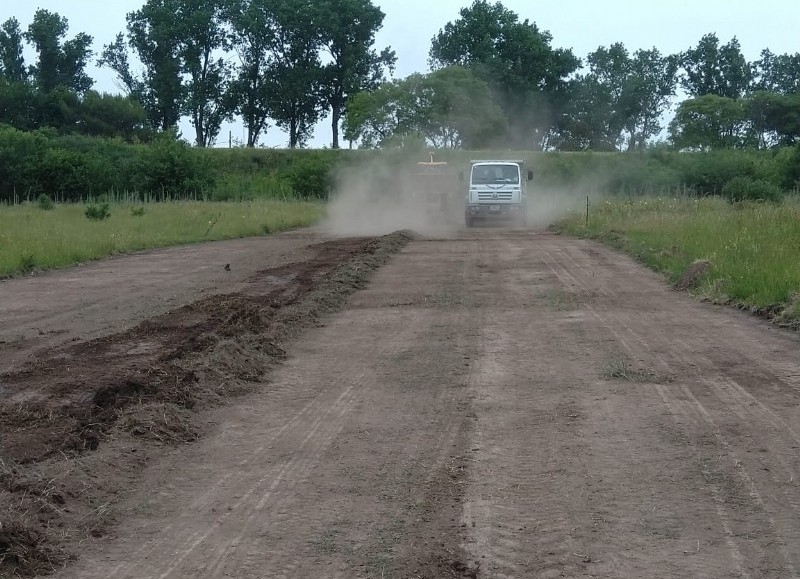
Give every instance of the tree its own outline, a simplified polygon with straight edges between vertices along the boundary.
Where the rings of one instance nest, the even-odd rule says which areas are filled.
[[[493,100],[487,84],[464,67],[450,67],[434,71],[426,75],[414,74],[402,80],[388,83],[373,91],[358,93],[349,100],[344,126],[346,138],[353,139],[361,138],[364,146],[380,146],[410,137],[422,137],[429,145],[439,148],[482,148],[492,145],[505,134],[506,127],[503,112]]]
[[[387,82],[375,90],[361,92],[351,96],[347,103],[345,119],[343,123],[344,137],[351,141],[360,140],[363,147],[379,147],[398,135],[406,135],[414,131],[415,121],[422,119],[423,111],[417,110],[417,103],[414,98],[414,86],[420,82],[422,75],[414,74],[405,79]]]
[[[23,55],[23,35],[18,21],[14,18],[10,18],[0,26],[0,122],[23,130],[33,128],[33,108],[35,97],[33,88],[28,81],[28,77]]]
[[[277,125],[289,133],[289,148],[295,148],[305,143],[322,113],[323,95],[322,91],[323,69],[320,57],[320,48],[323,41],[319,25],[319,14],[312,0],[272,0],[272,14],[275,20],[275,34],[270,49],[270,58],[266,68],[267,83],[265,88],[268,94],[270,115]]]
[[[130,142],[149,138],[146,128],[147,124],[147,113],[137,99],[129,96],[103,94],[90,90],[84,95],[80,104],[80,118],[77,124],[79,132],[91,136],[118,137]]]
[[[332,147],[339,148],[339,127],[345,105],[349,97],[364,90],[374,90],[383,79],[385,69],[393,70],[397,55],[388,47],[379,53],[372,49],[377,31],[381,28],[385,14],[369,0],[324,0],[317,3],[324,48],[330,56],[330,63],[324,66],[322,88],[324,101],[331,113]]]
[[[661,118],[668,108],[675,93],[678,64],[678,59],[673,56],[664,56],[655,48],[648,50],[637,50],[633,55],[630,62],[630,73],[626,81],[623,100],[626,112],[625,129],[628,134],[628,150],[645,149],[648,140],[662,130]]]
[[[27,81],[27,74],[24,61],[23,52],[23,34],[20,28],[19,22],[14,18],[10,18],[0,26],[0,75],[10,82],[23,82]]]
[[[800,53],[777,55],[766,49],[761,52],[761,59],[754,63],[754,74],[755,78],[754,87],[755,91],[766,91],[786,95],[794,93],[800,93]]]
[[[112,68],[128,93],[144,105],[151,127],[165,131],[173,130],[180,119],[185,90],[181,80],[182,64],[179,52],[179,43],[172,25],[175,7],[171,0],[151,1],[138,10],[127,14],[127,43],[123,34],[119,34],[113,43],[105,46],[99,64]],[[139,77],[131,69],[127,50],[128,46],[134,50],[145,70]]]
[[[488,83],[505,113],[508,121],[510,142],[515,145],[545,147],[555,121],[567,103],[567,77],[578,69],[580,62],[569,50],[551,48],[552,36],[527,20],[520,22],[517,14],[507,9],[499,2],[492,4],[486,0],[475,0],[471,6],[461,9],[459,19],[446,25],[433,39],[430,54],[431,67],[436,68],[457,65],[469,68]]]
[[[681,65],[684,72],[681,78],[681,86],[694,98],[710,94],[735,99],[742,97],[748,90],[753,76],[751,67],[742,54],[739,42],[736,37],[726,44],[721,46],[716,35],[712,33],[703,36],[697,46],[688,50],[681,55]]]
[[[506,133],[506,120],[501,109],[494,101],[488,85],[469,70],[461,67],[449,67],[431,72],[423,80],[421,87],[420,104],[426,108],[425,120],[418,129],[435,148],[467,148],[471,149],[488,148],[496,143]]]
[[[785,94],[763,91],[756,91],[745,100],[745,111],[754,133],[757,137],[759,147],[767,147],[778,145],[793,145],[800,142],[800,93]]]
[[[247,130],[247,147],[256,147],[260,136],[268,127],[270,99],[266,69],[270,58],[270,51],[276,41],[276,31],[277,23],[270,7],[270,2],[262,0],[237,0],[230,3],[227,10],[226,17],[232,29],[232,46],[239,56],[240,64],[236,78],[232,81],[229,94],[234,106],[234,111],[240,115]]]
[[[140,10],[127,14],[128,43],[146,69],[142,76],[132,73],[124,36],[120,34],[115,41],[104,48],[100,63],[112,68],[129,94],[142,102],[153,126],[165,130],[173,129],[184,112],[188,115],[196,132],[196,146],[203,147],[213,144],[219,132],[222,121],[230,115],[227,94],[231,68],[219,54],[227,45],[228,38],[223,19],[226,0],[148,0]]]
[[[618,137],[610,137],[610,118],[614,116],[611,92],[592,74],[576,76],[569,84],[568,89],[570,97],[556,128],[557,135],[550,144],[558,150],[567,151],[596,150],[605,151],[616,151]]]
[[[17,129],[24,130],[30,130],[35,128],[35,108],[37,96],[31,83],[11,81],[0,75],[0,124],[7,124]]]
[[[179,42],[179,54],[183,65],[182,70],[188,77],[185,83],[185,111],[189,116],[196,132],[196,146],[201,147],[213,145],[218,135],[222,122],[231,115],[227,92],[231,75],[230,67],[225,60],[219,56],[218,52],[228,47],[228,35],[223,22],[223,11],[225,7],[223,0],[178,0],[176,8],[174,25]]]
[[[644,148],[648,139],[661,130],[660,118],[669,105],[670,97],[674,94],[677,63],[675,57],[663,57],[655,48],[650,50],[637,50],[632,56],[620,42],[607,47],[601,47],[588,55],[589,73],[575,77],[570,85],[570,99],[559,127],[558,148],[573,150],[618,150],[626,144],[628,150]]]
[[[38,89],[44,93],[48,93],[60,86],[80,94],[91,88],[93,81],[85,72],[85,68],[92,53],[91,49],[92,37],[84,33],[80,33],[70,40],[64,40],[69,27],[67,19],[43,9],[38,9],[35,14],[32,22],[24,35],[25,39],[33,45],[37,52],[38,57],[36,65],[31,67],[30,73]]]
[[[743,101],[714,94],[708,94],[684,101],[678,107],[675,117],[670,125],[671,138],[675,146],[681,149],[694,149],[703,150],[740,147],[748,144],[747,125],[747,118]]]

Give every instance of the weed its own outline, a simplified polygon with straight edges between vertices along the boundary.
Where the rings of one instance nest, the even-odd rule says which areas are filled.
[[[146,211],[144,206],[139,206],[137,207],[132,207],[131,210],[131,215],[135,217],[139,217],[144,216]]]
[[[660,375],[651,370],[642,370],[634,368],[624,356],[616,357],[609,361],[600,375],[607,380],[616,380],[641,383],[657,383],[672,382],[675,378]]]
[[[18,267],[18,271],[22,273],[29,273],[33,271],[36,267],[36,261],[34,255],[29,253],[27,253],[20,256],[19,261]]]

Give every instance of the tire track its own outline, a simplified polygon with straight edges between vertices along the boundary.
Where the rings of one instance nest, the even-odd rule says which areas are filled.
[[[658,390],[665,404],[675,414],[688,419],[692,428],[704,427],[710,430],[725,453],[737,476],[748,490],[749,497],[763,514],[777,545],[786,570],[794,576],[797,572],[797,561],[786,548],[786,544],[800,544],[800,536],[796,528],[798,499],[787,488],[781,489],[788,504],[795,512],[795,516],[789,515],[780,506],[766,502],[755,481],[731,443],[723,435],[711,412],[700,400],[692,388],[684,384],[679,387],[685,399],[676,401],[673,393],[678,389],[659,386]],[[684,367],[688,366],[687,362],[701,360],[706,368],[713,368],[711,361],[691,350],[680,340],[662,340],[655,344],[650,343],[618,314],[600,315],[592,306],[587,306],[594,316],[613,332],[630,357],[641,356],[643,351],[657,360],[662,368],[673,369],[676,362]],[[784,421],[753,396],[730,379],[724,378],[722,382],[698,376],[699,382],[715,392],[717,399],[713,406],[736,414],[745,424],[760,424],[765,422],[788,433],[794,440],[795,434]],[[715,507],[733,557],[742,575],[748,575],[743,554],[734,537],[740,535],[732,526],[733,514],[726,508],[718,486],[711,483],[710,487],[715,503]],[[777,455],[777,462],[786,470],[790,481],[795,476],[792,468],[780,457],[784,454],[790,456],[789,448],[785,447]],[[702,335],[706,331],[702,326],[692,323],[687,334],[692,335]],[[586,290],[586,282],[572,279],[578,281]],[[761,552],[755,557],[762,558],[766,555]],[[622,334],[616,329],[622,326]],[[664,354],[672,352],[672,357]]]

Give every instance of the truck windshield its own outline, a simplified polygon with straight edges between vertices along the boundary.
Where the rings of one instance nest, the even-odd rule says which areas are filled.
[[[519,167],[512,165],[475,165],[472,170],[472,184],[498,184],[502,183],[519,184]]]

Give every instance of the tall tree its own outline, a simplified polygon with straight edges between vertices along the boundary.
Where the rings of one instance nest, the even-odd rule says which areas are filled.
[[[0,73],[8,82],[22,82],[27,80],[27,72],[25,68],[23,53],[23,35],[18,21],[14,18],[10,18],[0,26]]]
[[[43,9],[38,9],[35,14],[32,22],[24,35],[25,39],[33,45],[37,52],[37,62],[29,71],[38,89],[44,93],[48,93],[61,86],[80,94],[91,88],[93,81],[85,72],[85,68],[92,53],[91,46],[93,38],[85,33],[80,33],[70,40],[64,40],[69,27],[67,19]]]
[[[678,59],[674,56],[664,56],[655,48],[648,50],[636,50],[630,61],[630,72],[624,87],[623,105],[626,112],[624,126],[627,133],[629,150],[645,148],[648,140],[659,133],[663,128],[661,120],[670,105],[671,99],[675,94],[678,65]]]
[[[558,147],[573,150],[593,149],[600,150],[618,150],[627,143],[627,149],[644,148],[648,139],[662,129],[660,120],[675,90],[677,63],[676,57],[663,57],[655,48],[650,50],[637,50],[632,56],[620,42],[607,47],[601,47],[588,55],[589,73],[575,77],[571,84],[571,99],[561,123]]]
[[[225,0],[148,0],[141,9],[128,14],[128,43],[146,69],[141,78],[132,73],[123,35],[118,35],[114,43],[107,45],[102,54],[101,63],[115,69],[121,82],[131,95],[141,100],[153,125],[164,130],[174,127],[184,112],[188,115],[196,132],[196,146],[203,147],[212,144],[219,132],[222,121],[229,116],[227,94],[230,68],[220,53],[227,45],[228,38],[223,19]]]
[[[258,143],[260,135],[267,130],[270,113],[270,98],[267,74],[267,68],[271,54],[271,50],[277,40],[277,23],[271,7],[271,0],[234,0],[228,5],[226,16],[232,31],[232,46],[238,55],[240,64],[236,78],[232,81],[230,90],[231,100],[234,104],[234,111],[240,115],[247,130],[247,147],[255,147]]]
[[[332,148],[339,148],[339,126],[347,99],[352,95],[365,90],[373,90],[384,79],[385,69],[393,70],[397,55],[388,47],[379,52],[372,48],[375,42],[375,35],[382,26],[385,14],[369,0],[322,0],[316,4],[323,36],[323,45],[330,58],[330,63],[324,66],[322,89],[323,98],[331,114]]]
[[[219,132],[223,120],[230,117],[230,108],[227,94],[231,75],[231,67],[219,53],[229,47],[228,33],[223,17],[226,6],[224,0],[178,0],[173,24],[179,41],[179,53],[183,65],[182,70],[186,76],[184,107],[196,131],[196,146],[203,147],[213,145]]]
[[[323,68],[320,57],[320,51],[323,40],[321,32],[319,11],[315,7],[315,0],[271,0],[273,5],[272,12],[276,23],[275,34],[270,51],[270,59],[267,66],[267,90],[270,102],[270,115],[277,125],[289,133],[289,148],[295,148],[305,143],[322,114],[323,96],[322,90]]]
[[[751,67],[742,53],[739,42],[736,37],[724,45],[720,46],[718,37],[712,33],[703,36],[696,47],[691,48],[681,55],[681,64],[684,72],[681,78],[681,85],[692,98],[711,94],[734,99],[742,97],[748,90],[753,76]]]
[[[430,61],[433,68],[458,65],[472,69],[490,85],[507,116],[511,145],[545,147],[554,123],[567,103],[567,79],[578,67],[581,61],[569,50],[551,48],[552,36],[528,20],[520,21],[517,14],[507,9],[499,1],[493,4],[485,0],[475,0],[471,6],[461,9],[459,19],[449,23],[433,38],[430,53]]]
[[[113,43],[105,46],[99,64],[112,68],[117,74],[120,81],[129,94],[137,98],[144,105],[151,127],[162,130],[172,130],[180,119],[185,90],[182,81],[182,63],[179,51],[179,42],[171,25],[174,20],[175,6],[172,0],[149,1],[142,9],[127,14],[127,43],[123,34],[119,34]],[[128,47],[132,48],[144,68],[143,74],[138,75],[132,71],[127,51]]]

